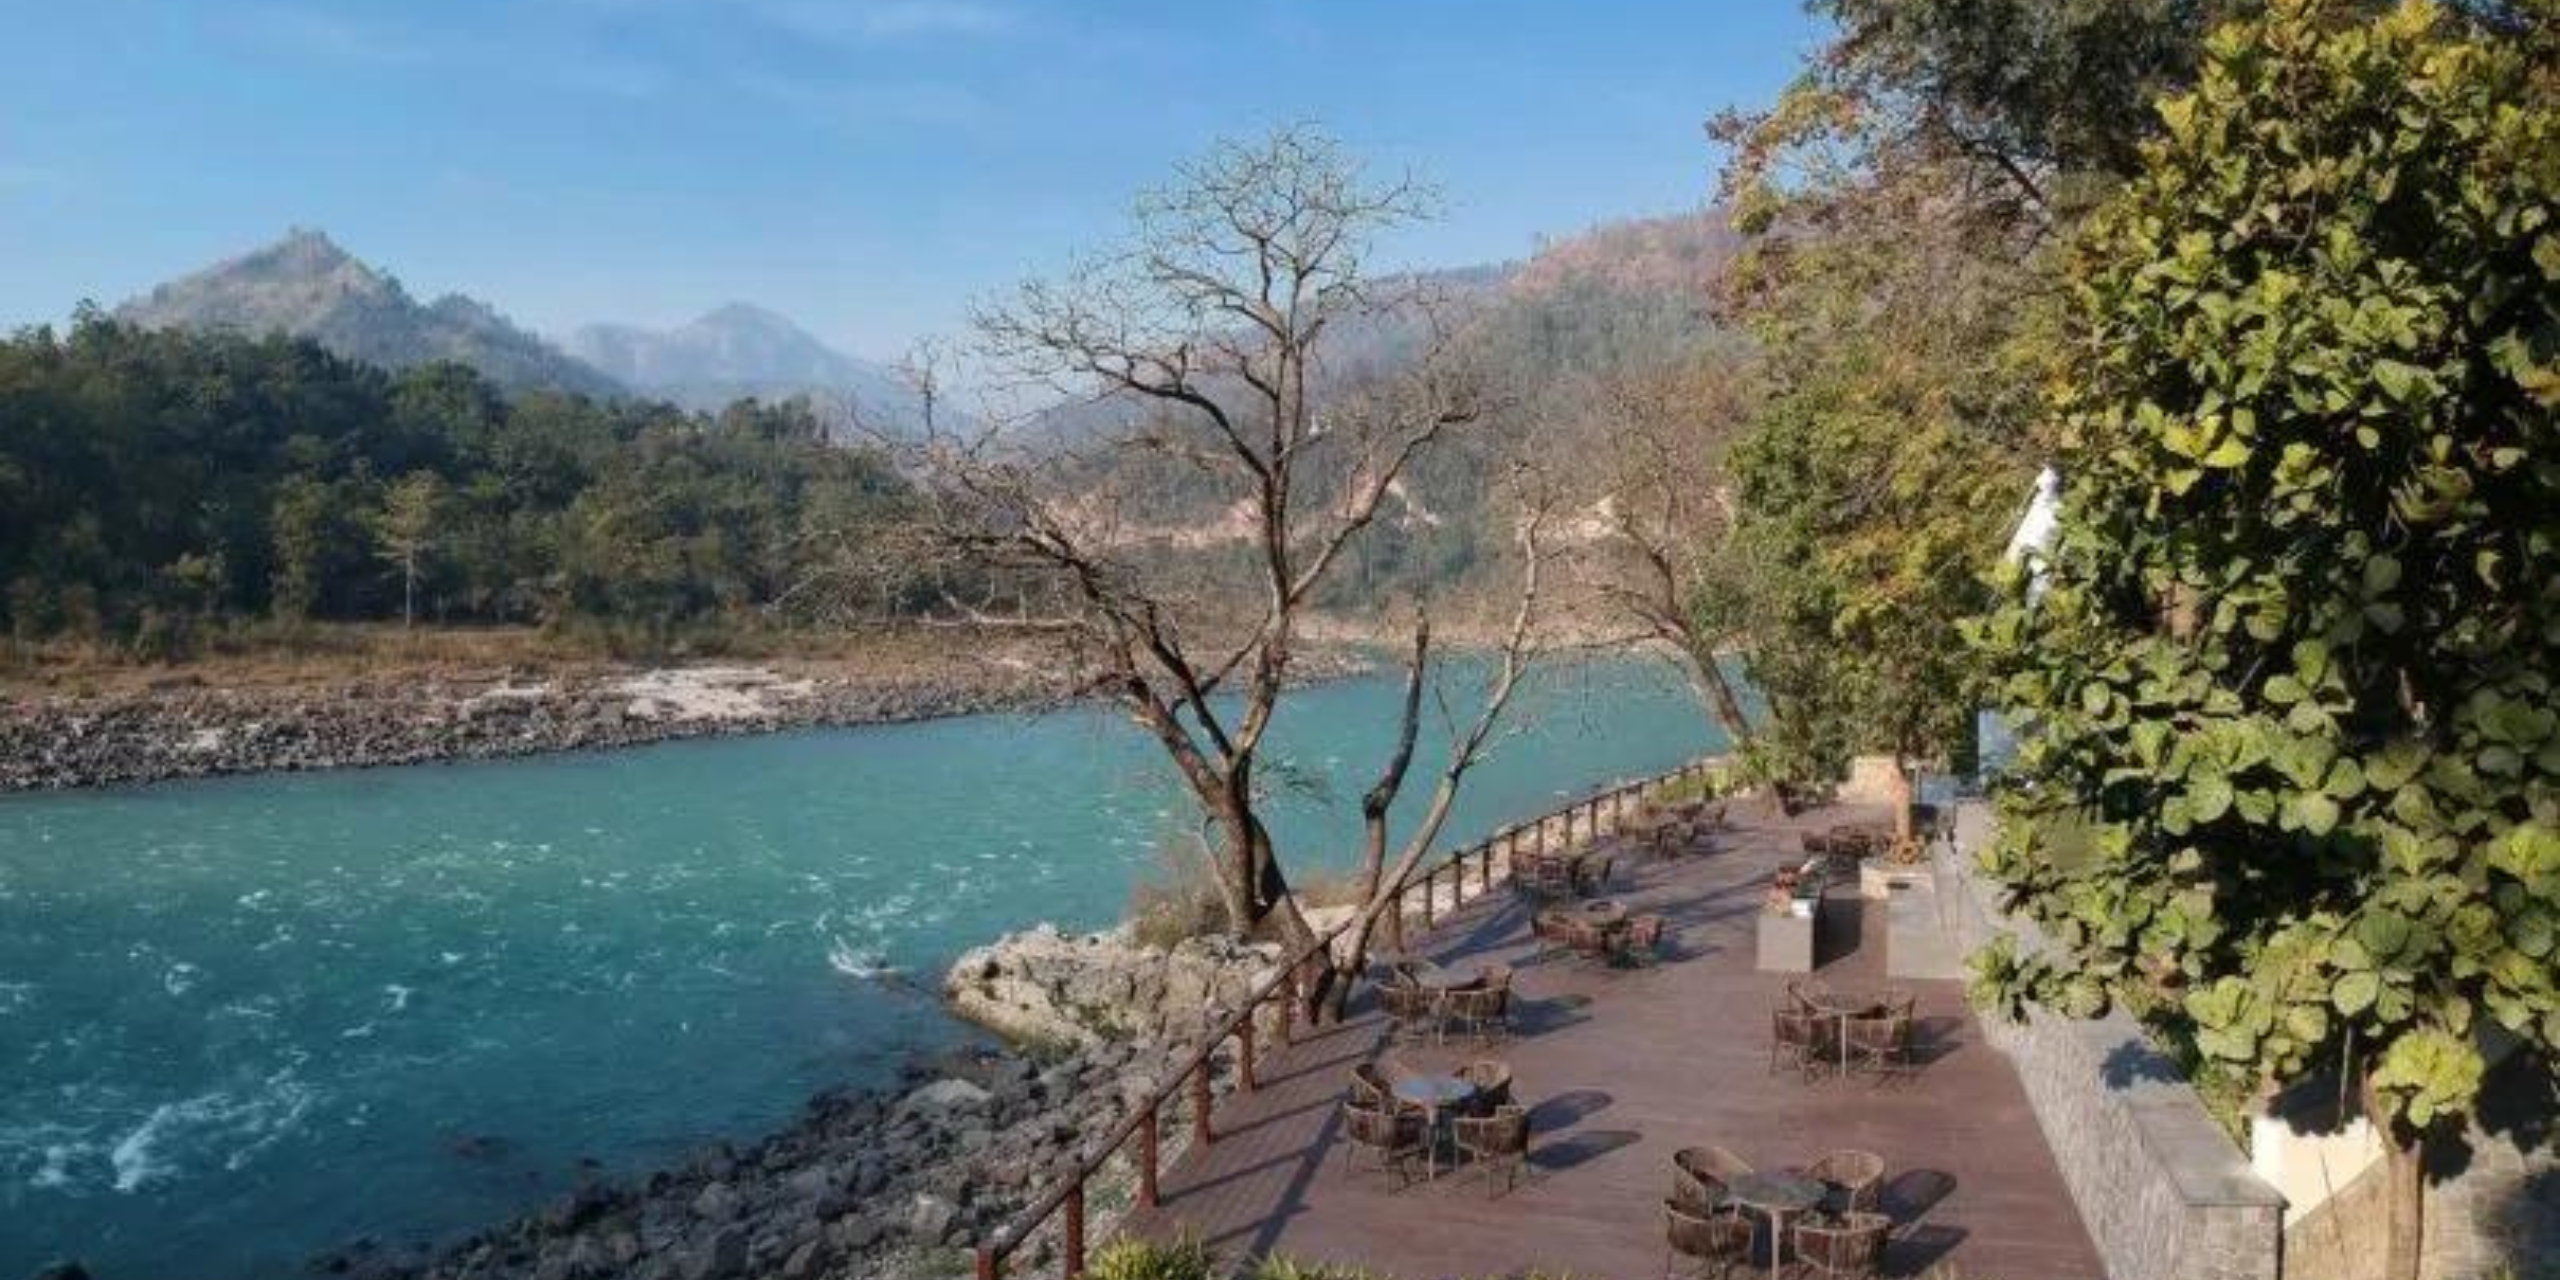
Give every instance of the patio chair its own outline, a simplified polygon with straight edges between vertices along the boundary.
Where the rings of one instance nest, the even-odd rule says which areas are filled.
[[[1658,960],[1666,925],[1664,918],[1656,913],[1633,916],[1620,936],[1619,959],[1630,966],[1650,966]]]
[[[1470,1062],[1458,1069],[1456,1075],[1474,1087],[1476,1093],[1469,1101],[1469,1109],[1479,1114],[1488,1114],[1494,1110],[1512,1103],[1512,1069],[1504,1062],[1487,1059]]]
[[[1667,1250],[1664,1271],[1666,1278],[1679,1275],[1685,1262],[1690,1274],[1712,1280],[1721,1280],[1750,1273],[1754,1224],[1734,1214],[1700,1214],[1673,1201],[1665,1201]]]
[[[1606,889],[1614,868],[1614,856],[1601,856],[1594,859],[1584,859],[1572,868],[1575,874],[1572,883],[1573,891],[1584,896],[1596,896]]]
[[[1886,1165],[1880,1156],[1865,1151],[1843,1150],[1828,1153],[1803,1170],[1804,1175],[1824,1183],[1826,1189],[1819,1211],[1835,1217],[1858,1213],[1871,1213],[1876,1209]]]
[[[1776,1074],[1782,1067],[1796,1070],[1808,1081],[1816,1079],[1833,1064],[1829,1033],[1834,1020],[1792,1003],[1773,1008],[1770,1074]]]
[[[1796,1256],[1795,1275],[1822,1280],[1871,1280],[1879,1275],[1886,1238],[1892,1224],[1887,1216],[1871,1212],[1853,1212],[1831,1220],[1809,1219],[1796,1224],[1790,1233]]]
[[[1441,994],[1406,982],[1390,982],[1380,988],[1380,1003],[1389,1021],[1389,1039],[1438,1036],[1443,998]]]
[[[1542,960],[1554,953],[1570,950],[1571,923],[1564,908],[1548,905],[1533,913],[1531,921],[1532,936],[1539,943],[1532,958]]]
[[[1606,965],[1613,962],[1615,944],[1610,930],[1567,911],[1561,922],[1566,949],[1581,959]]]
[[[1508,1035],[1510,991],[1507,983],[1498,987],[1489,984],[1451,991],[1443,999],[1441,1023],[1444,1035],[1472,1036],[1479,1044],[1489,1044]]]
[[[1846,1021],[1847,1046],[1852,1060],[1852,1069],[1870,1074],[1880,1082],[1905,1073],[1910,1069],[1913,1020],[1908,1012],[1888,1012],[1852,1017]]]
[[[1419,1117],[1425,1110],[1416,1104],[1405,1102],[1394,1095],[1392,1083],[1377,1064],[1365,1062],[1357,1065],[1351,1071],[1350,1099],[1354,1104],[1376,1110],[1390,1110],[1407,1111]]]
[[[1738,1213],[1739,1205],[1731,1199],[1729,1185],[1732,1179],[1750,1174],[1753,1170],[1750,1165],[1726,1149],[1713,1145],[1683,1149],[1674,1155],[1673,1202],[1695,1215]]]
[[[1820,978],[1790,979],[1785,985],[1785,991],[1795,1007],[1810,1011],[1821,1011],[1836,1008],[1839,998]]]
[[[1576,892],[1577,878],[1573,864],[1569,860],[1553,857],[1542,857],[1532,867],[1533,894],[1543,900],[1556,901],[1571,898]]]
[[[1504,1193],[1513,1188],[1525,1166],[1529,1134],[1528,1112],[1523,1108],[1505,1104],[1482,1116],[1461,1116],[1452,1121],[1453,1143],[1470,1168],[1482,1170],[1491,1195],[1495,1177],[1500,1175]]]
[[[1400,1109],[1389,1111],[1346,1102],[1343,1106],[1345,1125],[1344,1157],[1346,1170],[1366,1169],[1398,1175],[1399,1186],[1412,1181],[1412,1166],[1426,1155],[1425,1119],[1420,1115]]]

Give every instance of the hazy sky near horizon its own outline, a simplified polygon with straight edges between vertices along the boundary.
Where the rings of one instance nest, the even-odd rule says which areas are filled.
[[[1448,216],[1384,247],[1393,265],[1454,265],[1522,257],[1539,236],[1702,203],[1716,164],[1702,122],[1723,105],[1766,101],[1790,77],[1817,30],[1795,0],[1581,2],[1554,0],[1214,0],[1149,4],[1052,0],[0,0],[10,38],[0,44],[0,326],[61,320],[82,297],[109,303],[302,226],[318,227],[422,296],[468,292],[545,334],[596,320],[672,325],[732,299],[773,307],[857,354],[892,356],[916,336],[956,330],[969,303],[1111,239],[1136,192],[1212,141],[1295,120],[1320,121],[1373,166],[1419,170],[1442,186]]]

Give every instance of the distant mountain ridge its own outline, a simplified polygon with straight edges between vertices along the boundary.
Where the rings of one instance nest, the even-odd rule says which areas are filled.
[[[552,390],[605,397],[623,393],[620,383],[512,323],[484,301],[449,293],[422,305],[393,276],[359,260],[320,231],[296,228],[280,241],[163,284],[115,309],[117,318],[145,327],[237,331],[261,336],[275,332],[312,340],[342,357],[396,369],[445,359],[469,365],[507,391]]]
[[[805,395],[828,416],[860,414],[898,420],[910,413],[914,396],[889,366],[837,352],[780,314],[750,304],[730,303],[670,331],[619,324],[590,324],[569,335],[562,344],[571,354],[640,393],[670,400],[691,409],[715,410],[739,398],[779,399]]]

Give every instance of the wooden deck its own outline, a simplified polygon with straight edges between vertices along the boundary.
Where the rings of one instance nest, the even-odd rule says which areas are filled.
[[[1262,1059],[1260,1090],[1220,1104],[1215,1143],[1166,1169],[1159,1208],[1132,1212],[1123,1229],[1158,1239],[1190,1231],[1232,1259],[1280,1252],[1304,1260],[1359,1264],[1406,1280],[1513,1275],[1531,1269],[1615,1280],[1663,1275],[1663,1212],[1675,1150],[1719,1143],[1762,1168],[1809,1162],[1832,1148],[1870,1149],[1887,1161],[1885,1207],[1898,1221],[1886,1274],[1963,1276],[1966,1280],[2103,1280],[2101,1266],[2008,1062],[1984,1042],[1955,982],[1898,982],[1918,996],[1924,1065],[1912,1079],[1880,1087],[1861,1080],[1812,1082],[1768,1070],[1769,1012],[1784,979],[1753,968],[1755,914],[1768,871],[1797,855],[1798,834],[1855,816],[1831,809],[1790,822],[1748,814],[1701,855],[1617,869],[1611,896],[1670,917],[1672,939],[1659,968],[1611,971],[1564,959],[1532,963],[1525,910],[1506,895],[1471,905],[1415,946],[1434,960],[1499,959],[1518,965],[1517,1036],[1492,1050],[1384,1044],[1384,1024],[1371,1009]],[[1343,1168],[1337,1106],[1350,1067],[1367,1058],[1443,1067],[1482,1055],[1512,1063],[1519,1099],[1532,1108],[1531,1172],[1514,1191],[1496,1197],[1472,1172],[1399,1189],[1391,1176]],[[1883,985],[1883,921],[1851,912],[1837,924],[1835,947],[1855,947],[1819,974],[1844,991]]]

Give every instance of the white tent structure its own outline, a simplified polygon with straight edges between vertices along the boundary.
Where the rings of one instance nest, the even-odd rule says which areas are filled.
[[[2040,470],[2029,506],[2013,534],[2004,553],[2004,560],[2027,565],[2031,576],[2029,591],[2031,599],[2042,591],[2044,579],[2043,566],[2057,532],[2060,509],[2060,475],[2050,464]],[[1985,775],[2007,764],[2015,755],[2015,738],[2009,726],[1995,711],[1979,710],[1976,723],[1978,772]]]

